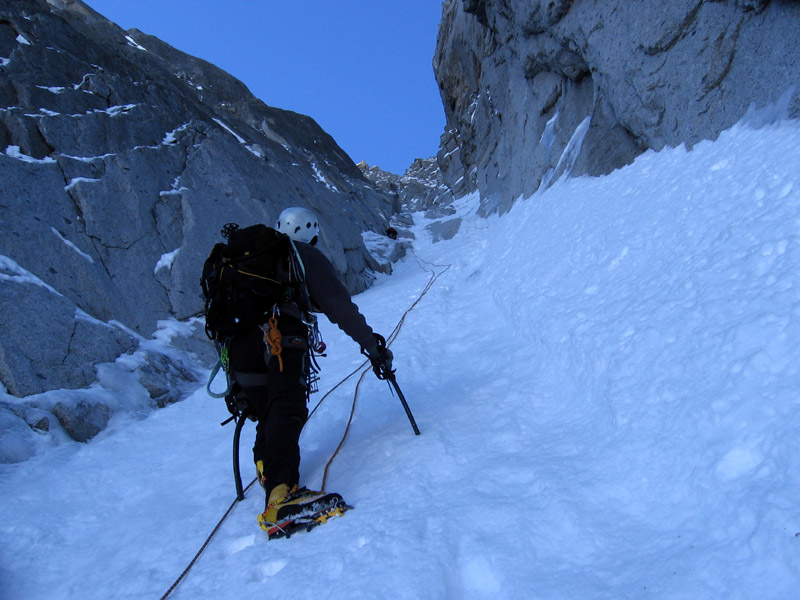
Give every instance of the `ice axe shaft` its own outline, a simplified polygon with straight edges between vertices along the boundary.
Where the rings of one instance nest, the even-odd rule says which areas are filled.
[[[241,414],[236,423],[233,441],[233,468],[234,478],[238,502],[244,500],[244,492],[240,473],[239,462],[239,441],[242,428],[246,420],[245,415]]]
[[[399,386],[393,372],[385,378],[395,390],[401,402],[409,420],[414,431],[415,435],[420,435],[420,431],[416,423],[412,413],[404,396]]]

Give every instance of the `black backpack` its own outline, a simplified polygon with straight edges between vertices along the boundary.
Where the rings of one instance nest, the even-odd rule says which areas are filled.
[[[259,224],[241,229],[235,224],[227,224],[222,231],[228,242],[216,244],[203,265],[201,284],[205,300],[206,332],[210,339],[222,342],[239,332],[263,324],[269,319],[273,306],[299,298],[299,277],[295,268],[293,246],[288,236],[264,225]]]

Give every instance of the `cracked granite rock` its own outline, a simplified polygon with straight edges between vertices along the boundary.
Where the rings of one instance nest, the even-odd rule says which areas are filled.
[[[743,118],[750,106],[763,107],[787,99],[789,117],[800,117],[800,2],[772,0],[656,0],[644,3],[615,0],[445,0],[433,66],[444,102],[447,124],[438,156],[443,181],[458,197],[479,189],[487,212],[507,210],[518,197],[526,197],[564,175],[603,175],[628,163],[644,151],[711,139]]]
[[[225,223],[272,223],[285,206],[302,205],[316,209],[325,223],[320,244],[352,293],[368,287],[375,271],[387,270],[365,249],[362,232],[383,232],[397,202],[368,182],[348,156],[310,117],[270,107],[251,95],[243,83],[205,61],[187,55],[138,30],[122,30],[78,0],[17,0],[0,3],[0,284],[0,381],[12,395],[24,396],[53,389],[83,387],[95,380],[94,366],[127,352],[156,331],[159,319],[187,319],[203,310],[198,281],[202,264]]]

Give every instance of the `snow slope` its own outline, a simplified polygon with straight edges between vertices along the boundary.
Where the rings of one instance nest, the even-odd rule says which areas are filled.
[[[398,400],[370,374],[361,387],[349,436],[328,470],[327,488],[341,492],[356,509],[309,534],[269,542],[256,524],[264,493],[253,488],[228,518],[171,598],[298,598],[780,599],[797,598],[800,585],[800,350],[800,146],[800,122],[784,122],[755,129],[739,125],[712,142],[643,155],[632,165],[604,177],[563,180],[500,217],[478,218],[474,196],[457,204],[464,224],[453,239],[432,244],[419,214],[414,254],[356,300],[375,329],[388,335],[436,272],[440,277],[405,320],[394,344],[397,376],[423,433],[415,438]],[[220,427],[226,407],[200,390],[188,399],[82,445],[64,444],[0,471],[0,597],[7,599],[159,598],[182,572],[235,497],[229,463],[232,426]],[[316,488],[346,426],[357,378],[353,377],[327,396],[303,433],[302,482]],[[328,324],[323,327],[331,354],[323,363],[322,395],[361,363],[356,345]],[[250,426],[241,453],[246,484],[252,476],[249,458]]]

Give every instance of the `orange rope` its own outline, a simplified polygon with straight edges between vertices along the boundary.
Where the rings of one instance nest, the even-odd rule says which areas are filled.
[[[329,468],[343,446],[348,435],[353,419],[360,387],[366,375],[371,371],[368,369],[364,369],[355,389],[350,415],[343,435],[339,444],[324,468],[323,478],[321,487],[322,491],[325,491]]]
[[[343,446],[348,436],[354,415],[360,387],[366,376],[370,372],[370,368],[363,368],[369,365],[369,361],[364,361],[360,366],[341,381],[325,394],[309,415],[308,420],[312,416],[329,394],[360,370],[364,369],[355,387],[351,409],[348,421],[341,439],[336,449],[324,468],[323,478],[321,488],[325,492],[329,470],[334,460]],[[387,347],[390,347],[398,335],[404,324],[404,322],[409,313],[419,304],[422,299],[428,292],[439,277],[451,267],[451,265],[433,265],[445,267],[439,273],[431,272],[431,277],[422,292],[412,305],[406,310],[392,332],[388,337],[386,343]]]
[[[264,329],[265,333],[264,340],[270,350],[271,355],[276,356],[279,362],[279,370],[283,372],[283,363],[281,355],[282,349],[282,336],[278,328],[277,321],[274,313],[269,320],[268,327]]]

